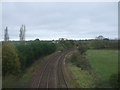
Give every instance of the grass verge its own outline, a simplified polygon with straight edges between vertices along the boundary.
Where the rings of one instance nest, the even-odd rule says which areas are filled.
[[[76,65],[68,64],[69,66],[69,68],[73,74],[74,78],[74,80],[80,85],[76,87],[79,88],[94,88],[95,87],[94,83],[93,78],[87,71],[81,70],[81,68],[74,66]]]
[[[88,72],[90,71],[85,70],[81,70],[81,68],[76,66],[71,63],[68,63],[69,67],[69,68],[73,74],[74,75],[74,79],[79,83],[79,87],[82,88],[96,88],[94,87],[101,88],[111,88],[111,86],[109,80],[110,76],[113,74],[118,73],[118,51],[116,50],[88,50],[86,57],[89,61],[92,68],[91,73]]]

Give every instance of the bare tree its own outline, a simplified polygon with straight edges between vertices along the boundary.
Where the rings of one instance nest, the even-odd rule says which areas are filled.
[[[9,41],[9,39],[8,28],[6,27],[4,35],[4,41]]]

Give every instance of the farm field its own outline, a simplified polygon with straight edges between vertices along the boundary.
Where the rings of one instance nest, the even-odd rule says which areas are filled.
[[[94,71],[93,74],[99,78],[97,82],[98,82],[98,86],[101,87],[110,87],[108,83],[108,81],[111,75],[117,73],[118,73],[118,51],[116,50],[89,50],[87,53],[87,58],[89,59]]]
[[[73,65],[69,65],[71,66],[69,67],[73,73],[74,77],[75,75],[75,80],[78,82],[81,88],[92,88],[96,87],[101,88],[109,88],[111,87],[109,83],[109,79],[112,74],[114,74],[118,73],[118,51],[116,50],[88,50],[87,53],[86,57],[89,61],[92,67],[92,73],[90,74],[86,71],[82,70],[79,68]]]

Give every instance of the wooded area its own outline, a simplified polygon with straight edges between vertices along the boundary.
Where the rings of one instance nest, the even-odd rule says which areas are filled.
[[[11,42],[3,42],[2,47],[2,52],[3,50],[2,56],[3,62],[2,66],[3,76],[8,75],[6,74],[11,74],[15,75],[20,73],[22,71],[28,67],[32,64],[35,62],[33,61],[39,60],[37,59],[41,57],[52,53],[55,52],[56,48],[55,44],[47,42],[46,42],[33,41],[28,43],[22,42],[21,42],[18,44],[14,44]]]

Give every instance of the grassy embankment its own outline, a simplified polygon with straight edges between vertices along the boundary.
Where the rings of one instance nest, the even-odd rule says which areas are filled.
[[[6,77],[3,78],[2,87],[5,88],[29,88],[30,85],[32,81],[32,79],[37,69],[38,70],[39,69],[42,63],[43,62],[47,60],[48,60],[48,58],[55,54],[56,54],[56,52],[50,55],[46,56],[45,56],[36,61],[35,62],[32,66],[27,69],[25,69],[27,70],[20,75],[21,76],[16,77],[12,75],[10,75]]]
[[[79,84],[80,88],[92,88],[96,87],[101,88],[107,87],[107,88],[111,87],[109,83],[109,79],[111,75],[118,72],[118,51],[116,50],[89,50],[87,53],[86,57],[89,61],[92,67],[92,72],[91,74],[86,71],[87,70],[82,70],[78,67],[74,65],[70,64],[68,65],[71,67],[69,67],[73,74],[75,78],[75,79]]]

